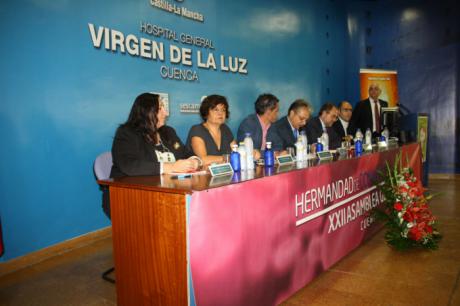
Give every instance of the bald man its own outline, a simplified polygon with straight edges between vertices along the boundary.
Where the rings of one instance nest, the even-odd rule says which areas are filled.
[[[344,137],[348,135],[348,130],[349,124],[352,114],[352,105],[347,101],[343,101],[338,104],[338,119],[332,126],[342,141]]]
[[[388,107],[388,103],[380,99],[381,90],[378,84],[374,83],[369,86],[369,96],[368,98],[357,103],[351,117],[350,124],[348,131],[350,134],[354,135],[357,129],[360,128],[363,134],[364,134],[368,127],[372,131],[373,137],[377,137],[380,135],[381,129],[380,115],[382,107]]]

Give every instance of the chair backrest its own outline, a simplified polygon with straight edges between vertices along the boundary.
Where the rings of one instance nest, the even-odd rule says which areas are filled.
[[[97,157],[94,163],[94,172],[96,176],[97,179],[100,180],[108,179],[110,176],[111,169],[113,164],[111,152],[104,152]]]

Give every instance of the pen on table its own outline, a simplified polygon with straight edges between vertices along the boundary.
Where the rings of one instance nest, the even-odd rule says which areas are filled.
[[[171,176],[171,179],[182,179],[189,178],[193,175],[189,174],[182,174],[178,175],[175,175]]]

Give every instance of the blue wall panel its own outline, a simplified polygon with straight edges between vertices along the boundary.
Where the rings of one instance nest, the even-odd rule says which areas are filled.
[[[271,92],[281,99],[283,115],[294,98],[307,98],[317,110],[324,101],[339,102],[345,95],[346,53],[347,47],[345,6],[333,1],[230,1],[188,0],[183,2],[169,1],[200,12],[205,16],[205,23],[197,22],[165,12],[151,6],[149,0],[111,1],[19,0],[3,3],[0,12],[0,25],[2,29],[2,46],[0,50],[1,80],[0,135],[3,141],[0,155],[1,175],[0,211],[6,252],[1,260],[7,260],[98,229],[109,224],[101,209],[100,193],[93,177],[92,164],[98,154],[111,148],[112,137],[117,126],[126,119],[133,100],[137,94],[146,91],[168,92],[170,96],[170,125],[174,126],[182,139],[186,137],[189,127],[200,120],[198,116],[179,113],[179,103],[198,103],[201,96],[213,93],[225,94],[230,102],[231,117],[228,123],[234,132],[242,118],[252,111],[255,99],[261,92]],[[199,82],[180,81],[160,78],[160,65],[174,66],[169,64],[93,47],[87,23],[162,42],[167,46],[172,42],[162,38],[153,37],[139,31],[142,20],[174,30],[179,34],[184,32],[212,39],[215,47],[214,53],[248,58],[249,75],[243,75],[198,69],[195,60],[192,69],[199,73]],[[194,53],[201,48],[191,47]],[[176,42],[179,47],[190,47]]]

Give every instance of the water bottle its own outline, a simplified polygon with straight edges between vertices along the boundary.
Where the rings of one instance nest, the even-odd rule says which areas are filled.
[[[309,151],[308,153],[308,141],[307,137],[306,132],[302,130],[300,133],[300,137],[302,141],[304,148],[304,152],[305,160],[307,159]]]
[[[386,137],[385,138],[385,140],[384,141],[388,143],[389,139],[389,131],[387,127],[385,126],[384,130],[382,132],[382,136]]]
[[[253,141],[249,132],[245,134],[244,143],[246,151],[247,167],[247,169],[254,169],[254,165],[253,150],[254,150]]]
[[[255,170],[253,169],[248,169],[245,171],[247,174],[247,179],[249,180],[254,179],[255,175]]]
[[[238,172],[234,172],[233,177],[232,175],[232,180],[230,180],[234,183],[237,183],[241,181],[241,174],[238,170]]]
[[[306,160],[302,161],[297,160],[296,163],[296,168],[299,169],[305,168],[307,165],[307,164]]]
[[[274,174],[275,170],[275,168],[273,167],[269,167],[265,166],[264,171],[264,176],[270,176]]]
[[[357,140],[361,140],[362,142],[363,136],[363,135],[360,129],[361,128],[358,128],[355,135],[355,141]]]
[[[316,148],[316,152],[318,153],[323,151],[323,144],[321,142],[321,138],[319,138],[317,139]]]
[[[265,167],[270,167],[274,166],[274,153],[271,147],[271,142],[267,142],[266,144],[266,148],[264,152],[264,161]]]
[[[323,148],[326,152],[327,151],[329,150],[329,138],[327,132],[323,132],[322,137],[321,135],[322,140]]]
[[[300,136],[297,140],[296,144],[295,142],[296,154],[296,160],[299,161],[303,161],[305,157],[304,156],[304,148],[302,140],[301,141]]]
[[[238,152],[240,155],[240,170],[246,170],[247,168],[247,164],[246,149],[244,143],[245,142],[240,142],[240,144],[238,148]]]
[[[362,140],[359,138],[358,137],[355,141],[355,155],[357,156],[361,156],[363,151],[363,149]]]
[[[372,133],[370,129],[371,128],[367,128],[365,134],[365,144],[367,145],[371,145],[372,143]]]
[[[230,162],[232,167],[235,172],[240,171],[241,168],[240,155],[238,152],[238,146],[239,145],[235,144],[233,145],[232,146],[232,151],[230,155]]]
[[[246,181],[248,178],[247,170],[243,170],[243,169],[239,172],[240,174],[240,182],[242,181]]]

